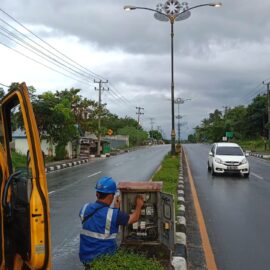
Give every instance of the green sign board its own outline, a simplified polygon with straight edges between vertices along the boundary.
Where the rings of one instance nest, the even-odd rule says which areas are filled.
[[[233,134],[234,136],[233,132],[226,132],[226,137],[229,138],[233,138]]]

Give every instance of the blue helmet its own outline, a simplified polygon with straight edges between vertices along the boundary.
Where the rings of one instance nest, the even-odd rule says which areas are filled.
[[[112,194],[110,193],[115,193],[117,189],[115,181],[110,177],[104,176],[97,181],[96,186],[96,191],[98,192]]]

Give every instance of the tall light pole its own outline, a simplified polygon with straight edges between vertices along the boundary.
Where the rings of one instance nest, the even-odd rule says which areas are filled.
[[[176,98],[174,102],[174,103],[178,105],[178,116],[177,114],[176,118],[178,121],[178,142],[180,145],[180,120],[183,116],[180,115],[180,104],[184,104],[186,101],[190,101],[192,99],[185,99],[178,97],[180,98]]]
[[[159,3],[156,10],[151,8],[144,7],[140,7],[129,5],[124,6],[124,10],[129,11],[138,9],[147,10],[155,13],[154,16],[157,19],[161,21],[169,21],[171,25],[171,119],[172,123],[171,138],[171,154],[175,156],[175,132],[174,99],[174,39],[173,41],[174,35],[174,22],[177,21],[187,19],[190,15],[190,10],[201,7],[207,6],[214,7],[219,7],[223,4],[219,2],[204,4],[197,5],[189,8],[186,2],[180,4],[178,0],[167,0],[164,5]]]

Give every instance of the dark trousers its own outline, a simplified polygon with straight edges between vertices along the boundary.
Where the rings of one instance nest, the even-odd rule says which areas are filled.
[[[83,264],[85,268],[85,269],[90,270],[91,268],[91,263],[89,262],[83,262]]]

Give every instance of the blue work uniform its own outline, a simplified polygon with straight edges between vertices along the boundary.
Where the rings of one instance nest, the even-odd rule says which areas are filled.
[[[94,203],[89,203],[84,205],[80,211],[79,215],[82,221],[82,229],[80,235],[80,248],[79,255],[81,262],[85,263],[89,263],[95,258],[100,255],[109,254],[113,254],[117,250],[117,246],[116,239],[119,225],[128,225],[129,215],[120,211],[118,208],[112,208],[108,205],[98,201]],[[93,214],[91,217],[84,222],[84,219],[91,214]]]

